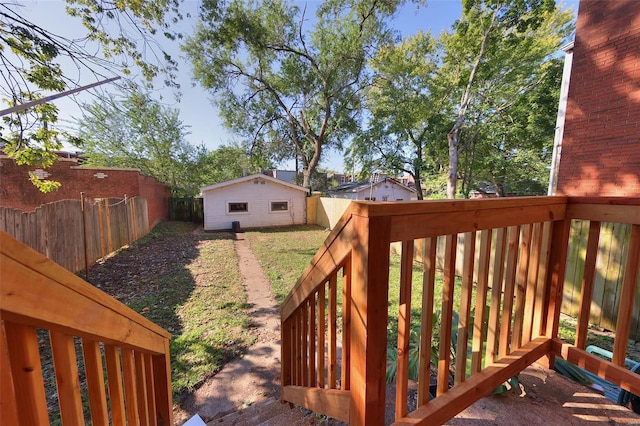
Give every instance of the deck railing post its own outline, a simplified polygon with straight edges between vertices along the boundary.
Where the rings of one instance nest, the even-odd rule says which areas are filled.
[[[388,315],[387,311],[389,267],[390,217],[366,217],[353,215],[354,231],[352,242],[351,322],[351,347],[350,392],[351,398],[349,416],[351,425],[383,425],[385,416],[385,393],[386,351],[387,343],[386,334]]]

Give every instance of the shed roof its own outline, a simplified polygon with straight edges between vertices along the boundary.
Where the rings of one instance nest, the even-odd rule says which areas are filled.
[[[278,179],[262,174],[254,174],[235,179],[211,185],[200,188],[201,192],[210,191],[219,189],[233,185],[238,184],[256,179],[263,179],[266,181],[274,183],[294,190],[298,190],[306,193],[308,190],[300,186],[286,182],[282,180]]]
[[[368,189],[373,185],[374,187],[379,185],[383,183],[390,183],[395,184],[406,190],[411,192],[415,192],[415,189],[406,186],[392,178],[386,177],[372,184],[371,182],[346,182],[328,190],[327,192],[332,193],[357,193],[363,190]]]

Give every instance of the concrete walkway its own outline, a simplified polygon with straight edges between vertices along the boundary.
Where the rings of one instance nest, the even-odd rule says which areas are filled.
[[[239,260],[239,269],[247,294],[247,302],[251,307],[249,314],[252,320],[251,331],[257,336],[257,340],[243,357],[225,364],[222,370],[200,387],[189,399],[187,406],[192,407],[205,421],[220,417],[238,409],[272,397],[279,398],[280,346],[280,327],[278,306],[271,292],[270,285],[248,243],[241,233],[236,235],[234,243],[236,253]],[[180,424],[187,420],[182,413],[176,413],[176,424]]]

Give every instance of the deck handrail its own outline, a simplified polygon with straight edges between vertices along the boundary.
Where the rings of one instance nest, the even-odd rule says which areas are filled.
[[[2,383],[0,423],[26,425],[49,424],[50,420],[39,350],[45,340],[51,342],[44,348],[53,354],[53,359],[60,417],[64,424],[84,424],[86,415],[83,411],[82,392],[87,393],[92,424],[112,424],[173,425],[169,340],[171,336],[166,331],[110,296],[5,233],[0,231],[0,313],[3,325],[0,340],[0,376]],[[81,344],[84,375],[76,354],[79,349],[78,340]],[[80,382],[80,375],[86,376],[86,384]]]
[[[625,271],[623,299],[618,312],[620,336],[628,336],[629,323],[640,255],[640,199],[614,198],[525,197],[481,200],[447,200],[393,203],[353,202],[282,304],[282,398],[357,425],[382,424],[385,410],[385,374],[388,316],[389,244],[401,241],[400,299],[398,317],[398,345],[396,419],[399,423],[424,424],[428,419],[448,419],[492,390],[489,386],[497,380],[506,380],[515,369],[519,371],[544,355],[552,366],[554,355],[577,360],[586,368],[602,375],[627,390],[640,394],[640,379],[615,367],[626,352],[626,337],[615,338],[613,362],[595,360],[584,353],[590,297],[584,297],[575,344],[560,341],[557,336],[571,221],[577,219],[589,221],[594,229],[600,221],[626,224],[632,228]],[[420,247],[423,264],[422,299],[421,340],[418,404],[422,408],[412,413],[407,413],[408,362],[414,247]],[[428,387],[431,332],[431,313],[441,306],[442,315],[439,333],[438,398],[429,403]],[[445,238],[442,304],[435,308],[433,292],[438,237]],[[463,276],[456,278],[457,235],[462,235]],[[461,288],[458,329],[453,330],[454,288]],[[457,336],[457,355],[452,359],[449,347],[454,331]],[[335,356],[337,337],[342,334],[342,361]],[[597,242],[589,241],[588,257],[593,264]],[[342,323],[335,315],[342,294]],[[446,382],[450,373],[453,385],[450,391]],[[486,325],[471,329],[469,323]],[[467,347],[471,356],[467,367]],[[477,304],[472,308],[472,293]],[[327,412],[333,403],[332,415]]]

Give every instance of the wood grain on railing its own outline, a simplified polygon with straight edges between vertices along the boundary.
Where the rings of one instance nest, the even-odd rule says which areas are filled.
[[[472,357],[471,370],[471,374],[479,372],[482,368],[483,344],[485,340],[485,330],[486,316],[487,296],[489,281],[489,269],[491,250],[491,246],[492,230],[482,230],[481,235],[480,252],[478,266],[478,278],[476,294],[475,313],[473,324]]]
[[[636,395],[640,395],[640,375],[632,372],[624,367],[603,359],[571,344],[554,339],[552,342],[552,353],[580,367],[590,371],[602,378]]]
[[[455,269],[456,247],[457,242],[456,235],[446,235],[445,262],[443,281],[441,317],[439,340],[439,354],[437,384],[437,397],[448,391],[450,368],[450,343],[452,339],[453,312],[455,277]]]
[[[414,426],[421,425],[442,424],[490,392],[502,383],[522,370],[550,351],[551,341],[545,337],[540,337],[505,356],[492,365],[472,376],[462,383],[443,395],[418,408],[403,418],[392,424],[396,426],[410,425]]]
[[[433,320],[434,298],[436,263],[436,252],[437,238],[427,238],[424,243],[422,292],[421,311],[421,335],[419,355],[418,380],[418,406],[425,404],[430,398],[430,385],[432,338]]]
[[[341,389],[346,390],[350,390],[350,373],[351,359],[350,355],[351,351],[351,295],[351,262],[347,261],[343,269],[342,298],[342,352],[341,375]]]
[[[414,245],[413,241],[404,241],[402,244],[402,252],[400,276],[400,287],[398,319],[397,360],[396,383],[396,404],[395,411],[396,419],[405,416],[408,410],[407,401],[408,396],[409,362],[409,351],[411,324],[411,291],[412,287],[413,253]]]
[[[65,424],[75,424],[79,425],[84,423],[82,401],[75,397],[80,393],[80,385],[75,347],[74,341],[72,336],[63,333],[55,332],[50,332],[50,338],[53,358],[56,374],[57,391],[58,395],[62,422]]]
[[[476,232],[466,232],[464,236],[463,269],[458,326],[457,334],[455,374],[455,384],[459,384],[465,380],[466,376],[467,353],[469,333],[468,332],[469,321],[471,314],[471,307],[473,287],[474,264],[474,260],[476,236]]]
[[[585,267],[581,289],[580,307],[579,309],[580,315],[577,320],[576,335],[575,345],[580,348],[585,349],[586,347],[587,329],[593,293],[593,286],[595,277],[596,265],[596,260],[599,242],[600,228],[600,222],[596,221],[591,221],[589,227],[589,233],[587,245]]]
[[[3,381],[10,376],[14,393],[2,391],[2,414],[16,410],[20,425],[48,424],[50,420],[46,399],[39,345],[46,343],[50,349],[49,362],[54,368],[46,373],[55,375],[61,420],[66,424],[83,424],[89,413],[83,413],[81,397],[83,390],[87,393],[92,424],[108,424],[110,420],[116,425],[128,424],[172,424],[170,369],[169,362],[169,334],[161,328],[65,269],[6,234],[1,232],[0,259],[1,280],[0,289],[2,300],[3,350],[7,347],[8,363],[4,357],[1,364]],[[48,338],[42,337],[40,344],[35,330],[49,330]],[[80,384],[78,362],[82,362],[85,382]],[[82,361],[75,358],[78,345],[82,347]],[[119,350],[122,354],[122,366],[119,362]],[[138,365],[132,361],[135,355]]]
[[[500,314],[501,296],[503,289],[504,268],[507,242],[507,232],[505,228],[498,228],[496,235],[496,248],[494,253],[491,298],[489,315],[487,327],[487,337],[485,361],[487,366],[491,365],[497,358],[498,354],[498,347],[500,324]]]

